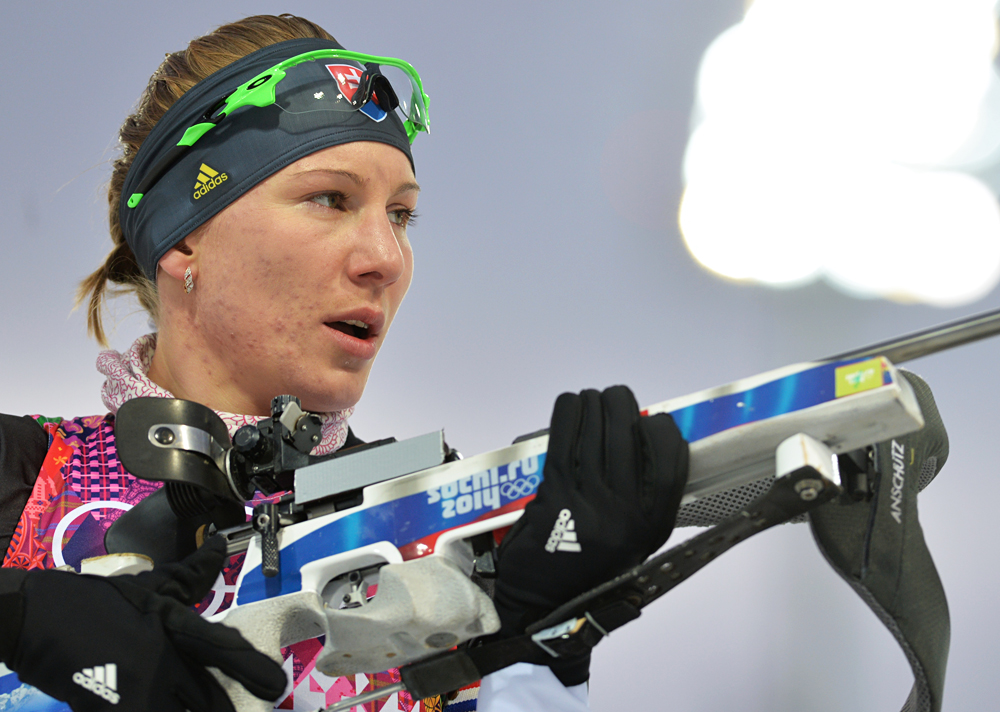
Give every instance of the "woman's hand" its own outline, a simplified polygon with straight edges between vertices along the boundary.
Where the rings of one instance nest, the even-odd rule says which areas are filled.
[[[557,399],[552,418],[543,480],[534,499],[502,542],[498,558],[498,575],[494,602],[501,619],[501,636],[522,634],[524,628],[565,602],[641,563],[666,542],[673,528],[688,474],[688,446],[669,414],[642,417],[630,389],[618,385],[602,392],[587,390],[578,395],[565,393]],[[553,670],[567,686],[586,681],[589,658],[553,666]]]
[[[286,690],[286,676],[279,665],[247,643],[236,630],[204,620],[188,608],[202,599],[214,583],[226,558],[223,541],[211,541],[184,561],[135,576],[99,577],[55,571],[8,572],[22,574],[19,589],[0,596],[4,612],[0,624],[0,658],[25,682],[58,699],[65,701],[76,711],[114,710],[118,712],[233,712],[231,701],[206,667],[216,667],[262,699],[274,700]]]

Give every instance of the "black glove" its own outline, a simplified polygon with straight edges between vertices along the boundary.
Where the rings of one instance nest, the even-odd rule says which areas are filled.
[[[688,473],[688,446],[669,414],[641,417],[634,397],[628,388],[617,385],[602,392],[587,390],[578,395],[564,394],[557,399],[552,417],[543,480],[534,499],[504,539],[498,553],[498,571],[494,602],[501,620],[501,637],[521,634],[527,626],[574,597],[638,565],[664,544],[673,529]],[[588,678],[589,656],[581,660],[553,662],[552,669],[565,685],[581,684]]]
[[[181,562],[134,576],[100,577],[55,571],[3,572],[21,575],[18,589],[0,595],[0,659],[18,674],[19,679],[68,704],[77,712],[103,710],[122,712],[234,712],[232,703],[206,666],[216,667],[262,699],[274,700],[286,689],[286,676],[279,665],[247,643],[235,629],[206,621],[188,608],[206,596],[226,560],[224,542],[214,539]]]

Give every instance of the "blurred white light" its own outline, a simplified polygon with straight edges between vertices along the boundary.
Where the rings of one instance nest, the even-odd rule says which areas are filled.
[[[836,3],[813,0],[755,0],[743,22],[721,34],[705,52],[698,80],[698,122],[690,138],[684,160],[686,188],[678,219],[691,254],[709,269],[730,278],[790,286],[822,276],[853,294],[954,306],[981,297],[1000,281],[1000,211],[990,190],[968,175],[940,169],[962,149],[967,154],[987,93],[996,92],[999,82],[991,64],[997,38],[992,3],[985,0],[844,0]]]

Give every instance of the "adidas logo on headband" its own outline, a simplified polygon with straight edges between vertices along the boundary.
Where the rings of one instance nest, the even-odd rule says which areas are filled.
[[[228,176],[225,172],[221,173],[213,169],[203,162],[200,167],[199,172],[194,188],[193,198],[197,200],[222,183],[228,180]]]

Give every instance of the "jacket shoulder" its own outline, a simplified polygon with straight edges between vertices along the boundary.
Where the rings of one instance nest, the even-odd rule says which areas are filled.
[[[0,415],[0,557],[4,553],[30,495],[49,447],[49,435],[44,429],[42,420],[49,422],[61,420],[27,416]]]

